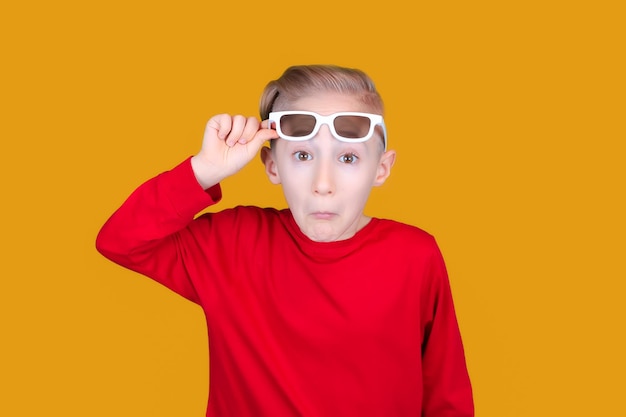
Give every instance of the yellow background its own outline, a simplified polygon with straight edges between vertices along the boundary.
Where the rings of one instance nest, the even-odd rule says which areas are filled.
[[[390,182],[373,193],[368,213],[418,225],[436,236],[447,260],[474,389],[478,417],[549,416],[625,416],[624,301],[625,286],[624,120],[624,14],[616,1],[546,1],[378,2],[322,0],[313,2],[94,1],[6,2],[0,7],[1,77],[1,152],[0,416],[202,416],[208,388],[206,332],[202,310],[154,283],[109,262],[96,253],[93,240],[101,224],[140,182],[174,165],[198,150],[207,118],[221,112],[256,115],[259,94],[266,83],[292,64],[331,63],[362,68],[374,78],[386,102],[390,144],[399,154]],[[225,183],[225,197],[218,209],[237,204],[284,205],[280,190],[269,183],[256,161]]]

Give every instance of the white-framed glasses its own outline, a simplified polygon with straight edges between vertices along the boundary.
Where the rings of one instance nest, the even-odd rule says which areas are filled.
[[[280,138],[291,141],[307,141],[316,135],[323,124],[328,125],[333,137],[342,142],[365,142],[372,137],[376,126],[381,126],[385,148],[387,144],[385,124],[382,115],[359,112],[339,112],[324,116],[311,111],[279,111],[269,113],[269,127],[274,126]]]

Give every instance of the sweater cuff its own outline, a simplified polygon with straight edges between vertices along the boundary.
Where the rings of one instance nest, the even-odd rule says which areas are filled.
[[[222,197],[221,187],[218,183],[205,191],[199,183],[196,178],[191,165],[191,157],[189,157],[169,171],[167,171],[160,175],[160,185],[168,197],[173,207],[180,216],[187,217],[193,217],[206,208],[219,202]]]

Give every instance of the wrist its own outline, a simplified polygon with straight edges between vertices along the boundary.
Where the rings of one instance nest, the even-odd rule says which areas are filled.
[[[192,156],[190,161],[191,163],[192,170],[196,179],[202,188],[206,190],[219,183],[223,178],[220,177],[218,172],[215,172],[212,165],[204,162],[199,155]]]

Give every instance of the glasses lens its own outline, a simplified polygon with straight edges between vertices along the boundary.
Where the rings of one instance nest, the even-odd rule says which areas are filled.
[[[283,134],[287,136],[296,137],[302,137],[310,134],[313,130],[316,124],[316,120],[313,115],[301,114],[281,115],[280,122],[280,126]]]
[[[343,115],[335,118],[334,123],[334,127],[337,134],[344,138],[351,139],[358,139],[366,137],[368,135],[370,128],[370,119],[364,116],[352,115]]]

